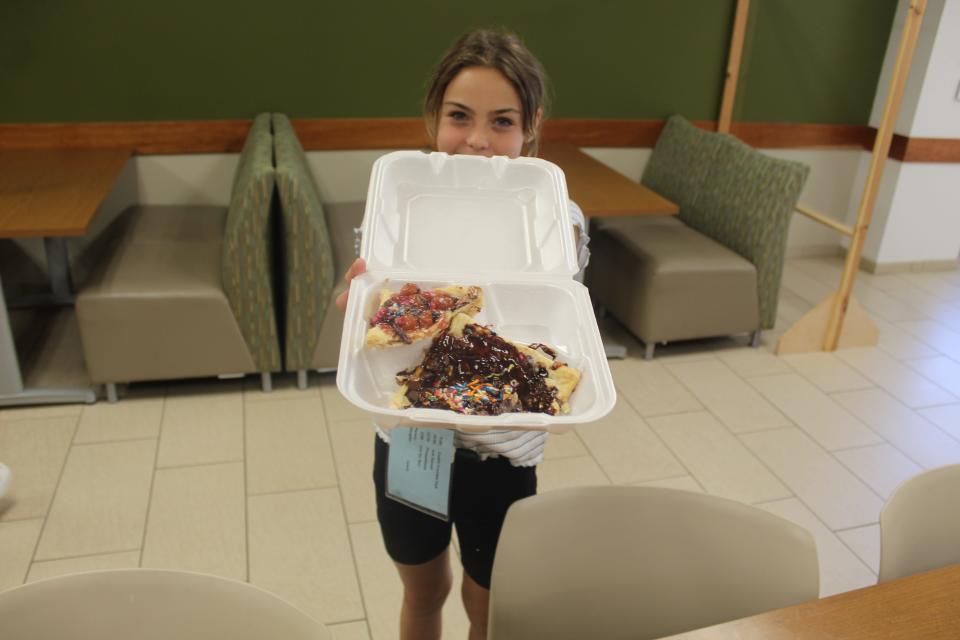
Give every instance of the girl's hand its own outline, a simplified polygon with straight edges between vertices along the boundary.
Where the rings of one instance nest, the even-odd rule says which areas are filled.
[[[349,268],[344,277],[345,282],[350,283],[352,279],[366,271],[365,261],[361,258],[357,258]],[[335,300],[335,304],[340,311],[345,311],[347,304],[349,292],[349,288],[340,294]]]

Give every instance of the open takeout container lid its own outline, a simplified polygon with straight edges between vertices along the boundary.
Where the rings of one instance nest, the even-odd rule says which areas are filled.
[[[597,420],[614,408],[616,394],[587,290],[572,277],[577,271],[577,256],[563,172],[553,164],[537,158],[476,157],[400,150],[383,156],[374,164],[365,209],[361,255],[367,263],[367,273],[352,280],[341,345],[337,382],[339,390],[353,404],[365,410],[383,427],[418,425],[450,427],[477,432],[500,428],[565,431],[575,424]],[[526,343],[540,342],[556,349],[559,359],[581,370],[582,378],[570,401],[571,413],[554,416],[536,413],[509,413],[496,416],[463,415],[449,410],[414,408],[393,409],[390,400],[397,390],[396,373],[420,362],[430,341],[380,349],[363,347],[369,319],[378,307],[381,288],[397,291],[407,281],[427,289],[453,284],[481,286],[484,290],[484,309],[474,317],[504,338]]]

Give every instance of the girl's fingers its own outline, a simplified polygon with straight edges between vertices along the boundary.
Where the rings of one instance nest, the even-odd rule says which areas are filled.
[[[350,266],[344,277],[345,282],[349,283],[352,279],[366,271],[365,261],[361,258],[357,258]],[[335,306],[342,311],[345,311],[348,299],[349,289],[339,294],[335,301]]]
[[[355,277],[365,272],[366,268],[365,262],[362,258],[357,258],[351,265],[343,278],[348,283]]]

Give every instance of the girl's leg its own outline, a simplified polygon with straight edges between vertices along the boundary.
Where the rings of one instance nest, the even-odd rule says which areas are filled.
[[[450,565],[448,548],[435,558],[422,564],[412,565],[396,563],[404,589],[400,620],[400,640],[440,640],[442,627],[442,608],[452,586],[452,574]]]
[[[470,623],[469,640],[485,640],[487,636],[487,628],[489,601],[490,592],[475,581],[466,573],[464,573],[461,593],[465,609]]]

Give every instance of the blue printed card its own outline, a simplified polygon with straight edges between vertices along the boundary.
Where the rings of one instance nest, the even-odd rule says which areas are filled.
[[[449,520],[450,485],[454,455],[453,430],[447,429],[409,427],[399,427],[390,430],[390,444],[387,468],[387,482],[386,493],[388,497],[443,520]]]

